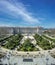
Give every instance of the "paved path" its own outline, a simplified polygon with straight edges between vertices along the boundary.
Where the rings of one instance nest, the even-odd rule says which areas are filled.
[[[29,38],[32,44],[33,43],[35,46],[36,42],[36,41],[32,35],[28,35],[30,36],[24,36],[20,43],[23,44],[25,40]]]
[[[36,48],[37,48],[41,51],[43,51],[43,49],[37,45]]]
[[[55,39],[55,36],[54,38],[48,35],[44,35],[52,39]]]

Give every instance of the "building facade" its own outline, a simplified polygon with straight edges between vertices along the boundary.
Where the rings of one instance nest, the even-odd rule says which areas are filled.
[[[17,33],[26,34],[33,34],[40,33],[41,34],[44,29],[41,27],[0,27],[0,34],[19,34]]]

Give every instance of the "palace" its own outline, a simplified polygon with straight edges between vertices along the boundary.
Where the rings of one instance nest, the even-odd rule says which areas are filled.
[[[43,32],[44,28],[40,27],[0,27],[0,34],[15,34],[19,33],[24,34],[34,34],[38,33],[41,34]]]

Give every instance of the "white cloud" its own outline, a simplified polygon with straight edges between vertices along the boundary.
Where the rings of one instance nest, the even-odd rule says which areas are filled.
[[[3,26],[10,27],[11,26],[12,28],[13,24],[9,22],[10,23],[5,23],[2,21],[0,21],[1,23],[0,22],[0,27],[5,27]]]
[[[29,23],[39,23],[39,19],[34,17],[35,16],[31,15],[33,13],[28,12],[24,4],[22,3],[16,3],[18,2],[13,3],[10,1],[11,2],[4,0],[0,0],[0,11],[2,11],[9,14],[10,15],[11,15],[17,18],[20,17],[21,17],[21,19]]]

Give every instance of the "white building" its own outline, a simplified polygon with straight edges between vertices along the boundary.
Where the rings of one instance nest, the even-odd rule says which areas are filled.
[[[41,27],[0,27],[0,34],[15,34],[19,33],[24,34],[36,34],[37,33],[41,34],[44,29]]]

